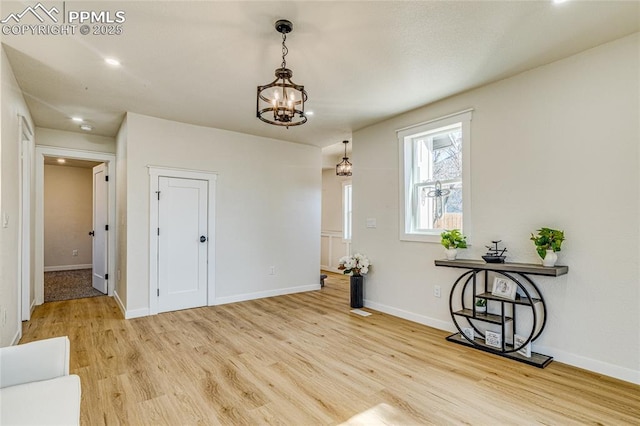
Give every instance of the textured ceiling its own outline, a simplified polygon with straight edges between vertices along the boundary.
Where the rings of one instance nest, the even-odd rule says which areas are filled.
[[[267,2],[210,2],[166,2],[67,1],[42,3],[72,10],[123,10],[127,15],[120,35],[62,35],[56,36],[2,35],[2,42],[37,126],[70,131],[80,131],[70,116],[81,115],[94,127],[94,134],[114,137],[126,111],[178,121],[325,147],[350,139],[353,131],[414,108],[540,66],[640,30],[639,2],[571,1],[556,6],[550,1],[494,1],[458,2],[442,1],[394,2],[367,1]],[[288,37],[288,66],[294,71],[294,82],[305,85],[310,97],[305,109],[315,111],[307,124],[287,129],[264,124],[255,117],[256,85],[269,83],[280,64],[281,37],[272,26],[280,17],[293,21],[295,30]],[[2,2],[0,15],[4,18],[36,2]],[[117,70],[104,65],[104,57],[115,56],[123,63]]]

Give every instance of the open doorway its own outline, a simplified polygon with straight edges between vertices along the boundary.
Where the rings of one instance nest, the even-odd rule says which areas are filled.
[[[104,260],[102,271],[104,287],[102,290],[111,296],[114,290],[114,280],[109,280],[109,276],[114,276],[115,264],[115,185],[114,172],[109,175],[109,171],[115,172],[115,155],[112,154],[53,147],[37,146],[35,157],[35,221],[34,251],[35,269],[34,275],[35,287],[33,297],[36,305],[44,303],[45,245],[45,159],[52,158],[56,161],[59,157],[69,161],[87,161],[95,164],[104,165],[105,175],[104,173],[105,184],[103,192],[105,198],[106,210],[104,214],[106,223],[102,229],[104,243],[102,247]],[[78,264],[90,270],[93,279],[95,252],[95,248],[92,244],[91,251],[91,269],[87,268],[88,263],[79,260]],[[80,248],[73,247],[62,252],[64,256],[73,257],[74,250],[78,250],[78,258],[80,258]],[[91,242],[89,232],[94,231],[92,222],[86,230],[82,226],[82,231]],[[63,262],[62,265],[74,265]],[[93,192],[90,199],[93,200]],[[93,168],[87,170],[91,172]]]
[[[322,148],[322,201],[321,224],[321,256],[320,263],[322,271],[326,272],[343,273],[338,269],[340,258],[351,254],[352,206],[352,185],[351,176],[338,176],[336,170],[337,165],[346,157],[350,155],[349,147],[345,148],[344,142]]]
[[[106,253],[102,248],[104,244],[104,233],[100,233],[96,236],[94,223],[97,217],[99,222],[105,222],[107,217],[106,206],[102,203],[96,206],[95,198],[104,198],[102,193],[97,196],[94,174],[94,169],[98,169],[99,179],[104,180],[104,163],[92,161],[45,156],[44,164],[44,302],[49,302],[97,296],[106,294],[106,283],[100,283],[94,288],[93,279],[94,274],[104,277],[103,266],[106,262]],[[97,251],[93,247],[96,239],[100,239]],[[104,258],[104,261],[96,261],[95,256]]]

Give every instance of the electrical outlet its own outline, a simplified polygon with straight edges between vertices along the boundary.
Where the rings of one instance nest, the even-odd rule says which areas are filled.
[[[76,249],[75,248],[72,252],[72,256],[78,256],[78,250]]]
[[[276,266],[270,266],[269,271],[269,275],[274,275],[276,274],[275,267]]]
[[[434,295],[436,298],[440,298],[441,296],[441,287],[437,285],[435,285],[434,288]]]

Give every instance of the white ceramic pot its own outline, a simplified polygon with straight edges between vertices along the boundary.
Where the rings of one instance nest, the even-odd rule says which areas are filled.
[[[445,249],[445,252],[447,260],[455,260],[457,255],[457,249],[455,248],[451,248],[453,249]]]
[[[546,252],[544,259],[542,261],[542,265],[546,267],[554,267],[558,257],[556,253],[553,250],[549,249]]]
[[[486,313],[487,307],[485,306],[477,306],[476,304],[475,308],[477,313]]]

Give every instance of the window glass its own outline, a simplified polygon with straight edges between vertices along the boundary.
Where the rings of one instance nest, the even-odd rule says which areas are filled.
[[[400,235],[401,239],[417,241],[439,241],[439,234],[446,229],[459,229],[469,236],[470,186],[468,181],[470,168],[469,161],[470,128],[471,112],[467,111],[398,132],[400,146],[401,186],[401,213],[403,217]]]

